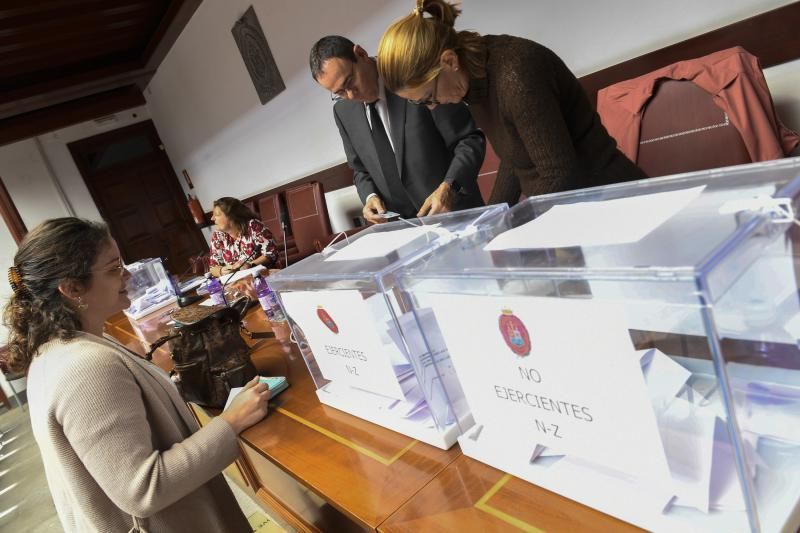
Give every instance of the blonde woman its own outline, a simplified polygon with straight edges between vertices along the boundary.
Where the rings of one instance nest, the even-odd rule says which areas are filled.
[[[647,177],[644,173],[620,152],[600,121],[581,85],[557,55],[545,47],[532,41],[508,35],[482,35],[469,31],[456,31],[453,25],[461,10],[443,0],[419,0],[414,12],[390,25],[382,37],[378,51],[378,71],[388,89],[413,102],[430,107],[466,101],[477,124],[485,133],[501,160],[499,172],[489,203],[506,202],[514,205],[521,193],[530,196]]]

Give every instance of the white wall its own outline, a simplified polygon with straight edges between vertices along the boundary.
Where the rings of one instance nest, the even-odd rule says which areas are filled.
[[[192,176],[202,205],[207,209],[215,198],[227,195],[245,197],[345,161],[343,150],[333,119],[329,95],[312,80],[308,67],[308,52],[313,43],[324,34],[338,33],[347,35],[371,49],[376,47],[384,23],[408,11],[405,2],[353,0],[346,3],[315,1],[287,2],[279,0],[204,1],[159,68],[145,93],[151,114],[177,172],[186,167]],[[265,105],[261,105],[231,33],[231,27],[252,3],[287,89]]]
[[[766,69],[764,73],[772,95],[777,115],[784,124],[796,131],[800,132],[800,90],[800,59]],[[800,147],[792,154],[800,156]]]
[[[207,0],[202,4],[158,70],[145,93],[149,110],[179,176],[184,167],[191,173],[200,200],[206,210],[215,198],[226,195],[246,197],[345,161],[343,149],[332,118],[329,97],[310,77],[306,56],[311,46],[322,35],[338,33],[349,37],[374,53],[382,31],[391,21],[411,11],[412,0],[351,0],[345,3],[320,0],[289,2],[282,0]],[[792,0],[675,0],[671,2],[616,0],[597,2],[570,0],[465,0],[458,26],[486,33],[507,33],[532,38],[554,49],[579,76],[788,3]],[[253,4],[287,89],[262,107],[230,32],[235,21]]]
[[[76,216],[97,220],[101,218],[96,206],[67,147],[68,143],[149,118],[148,110],[143,106],[112,115],[114,119],[100,122],[89,121],[12,144],[0,147],[0,174],[27,228],[31,229],[44,220],[62,216]]]
[[[652,0],[606,0],[593,2],[584,0],[464,0],[464,14],[456,24],[461,29],[471,28],[485,34],[504,33],[532,39],[553,49],[578,77],[755,15],[790,3],[794,0],[673,0],[665,3]]]
[[[27,228],[32,228],[47,218],[67,215],[67,210],[58,193],[51,171],[35,137],[9,145],[0,147],[0,175]]]

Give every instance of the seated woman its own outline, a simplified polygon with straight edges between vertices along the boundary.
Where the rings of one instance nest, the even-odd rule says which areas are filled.
[[[28,372],[27,390],[32,430],[39,447],[53,499],[64,531],[148,531],[247,532],[252,531],[221,472],[240,455],[237,434],[266,416],[269,390],[253,379],[227,409],[201,429],[166,372],[103,335],[104,320],[130,305],[125,286],[130,276],[122,264],[118,247],[104,225],[75,218],[47,220],[26,235],[8,272],[13,294],[5,310],[4,320],[9,329],[8,360],[14,369]]]
[[[277,247],[270,231],[257,216],[238,199],[230,197],[222,197],[213,203],[212,220],[217,226],[211,237],[210,270],[212,275],[219,277],[239,268],[244,269],[259,265],[269,268],[274,267],[278,261]],[[260,253],[253,257],[256,245],[261,246]]]
[[[520,192],[530,196],[648,177],[622,154],[601,123],[585,92],[575,77],[555,53],[535,42],[507,35],[480,35],[474,32],[454,30],[454,23],[461,10],[442,0],[419,0],[413,13],[392,24],[383,35],[378,50],[378,71],[388,89],[413,102],[429,106],[466,101],[478,126],[485,133],[501,160],[495,185],[488,203],[507,202],[512,205],[517,202]]]

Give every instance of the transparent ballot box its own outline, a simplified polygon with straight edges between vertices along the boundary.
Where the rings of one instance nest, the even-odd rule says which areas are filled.
[[[143,317],[177,301],[176,291],[160,258],[149,258],[124,266],[131,276],[127,284],[128,296],[131,302],[130,307],[124,311],[129,318],[137,320]]]
[[[427,260],[410,266],[398,276],[398,284],[431,350],[447,351],[443,373],[455,370],[458,381],[443,381],[446,395],[463,394],[467,402],[454,405],[456,421],[473,425],[460,429],[459,444],[466,455],[650,531],[797,531],[800,491],[800,299],[798,291],[800,229],[794,219],[800,196],[800,159],[788,159],[529,198],[493,220],[492,226],[438,248]]]
[[[459,428],[469,426],[468,420],[455,420],[452,402],[463,402],[453,371],[447,370],[441,354],[427,352],[414,318],[396,288],[396,274],[408,265],[423,261],[439,246],[478,231],[484,224],[508,210],[505,204],[414,219],[397,221],[373,226],[269,277],[270,287],[277,293],[317,388],[320,402],[446,450],[456,442]],[[452,381],[447,388],[451,397],[446,396],[443,382]]]

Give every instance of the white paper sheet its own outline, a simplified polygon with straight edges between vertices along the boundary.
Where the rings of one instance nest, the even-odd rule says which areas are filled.
[[[396,349],[386,335],[388,345],[382,343],[378,330],[382,323],[375,318],[381,316],[372,304],[381,304],[376,300],[366,301],[358,290],[290,291],[282,293],[282,301],[288,314],[301,328],[323,375],[328,379],[396,399],[404,399],[404,395],[393,366],[390,350]]]
[[[514,296],[500,297],[439,294],[431,303],[476,423],[506,433],[508,440],[522,441],[520,460],[528,461],[536,444],[550,446],[570,456],[579,457],[655,484],[669,484],[669,470],[640,364],[640,356],[633,349],[622,309],[618,306],[593,301]],[[496,453],[505,454],[511,451],[498,448]]]
[[[438,233],[434,230],[438,225],[412,227],[393,231],[377,232],[362,236],[338,251],[325,258],[325,261],[340,261],[359,260],[384,257],[389,254],[410,245],[419,238],[423,242],[432,241]]]
[[[658,410],[663,410],[673,401],[691,375],[691,372],[657,349],[644,350],[641,361],[643,372],[653,407]]]
[[[728,438],[727,429],[723,421],[717,418],[714,441],[712,472],[710,491],[710,508],[716,510],[723,510],[744,511],[746,508],[740,482],[734,460],[733,449]],[[755,434],[744,431],[741,435],[749,469],[750,475],[755,477],[757,464],[759,460],[756,450],[758,438]]]
[[[717,418],[712,413],[708,413],[687,401],[677,398],[658,417],[660,431],[672,478],[676,498],[675,505],[687,506],[695,508],[707,513],[709,509],[709,489],[711,481],[712,455],[714,444],[714,432]]]
[[[604,201],[557,205],[542,215],[525,224],[500,234],[485,247],[486,251],[523,249],[550,248],[577,246],[594,246],[637,242],[684,208],[701,194],[705,186],[693,188]]]
[[[266,270],[266,268],[260,265],[258,265],[248,269],[244,269],[232,274],[228,274],[220,277],[219,279],[220,283],[225,284],[229,284],[244,278],[248,276],[253,276],[258,273]]]
[[[223,409],[224,410],[228,408],[232,402],[235,397],[240,393],[243,388],[244,387],[234,387],[229,391],[229,395],[226,401],[226,403]]]
[[[434,316],[433,310],[429,308],[422,308],[416,310],[416,316],[426,326],[427,341],[433,351],[431,355],[413,313],[407,312],[397,318],[405,337],[406,345],[421,374],[417,376],[430,408],[440,421],[453,422],[455,413],[464,413],[468,410],[454,369]],[[390,336],[399,347],[401,342],[396,328],[388,324]]]
[[[784,330],[793,338],[797,341],[800,341],[800,313],[797,313],[790,319],[784,324]]]

